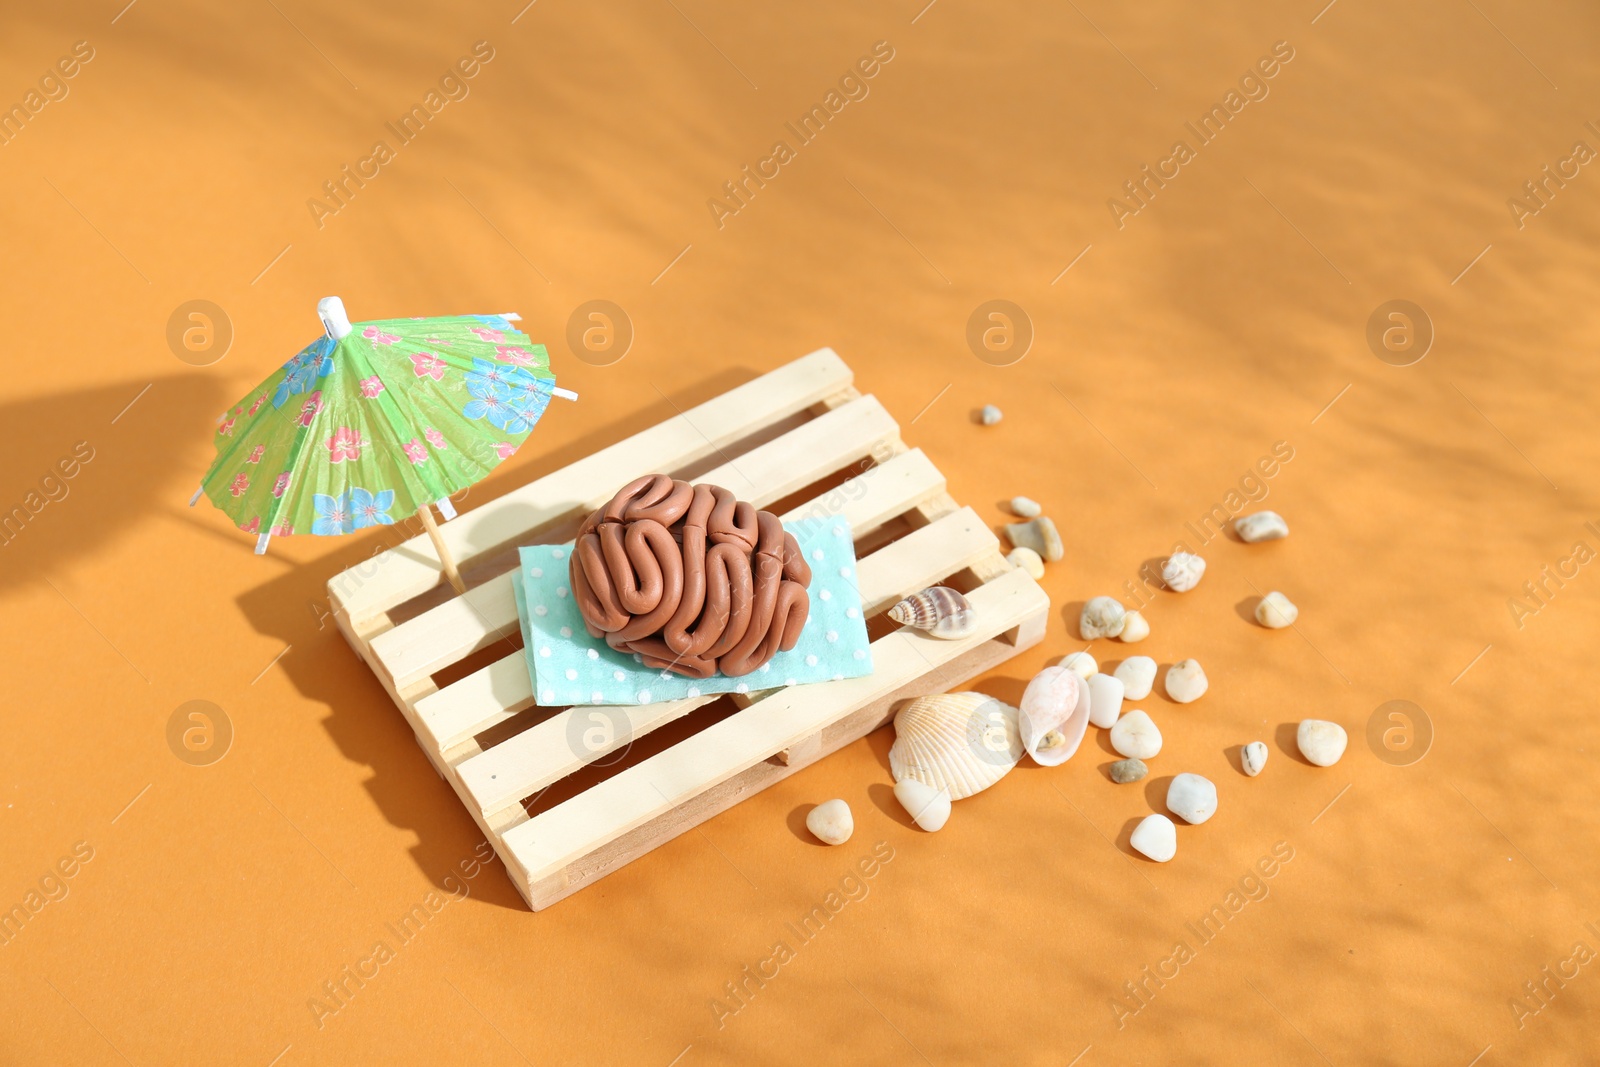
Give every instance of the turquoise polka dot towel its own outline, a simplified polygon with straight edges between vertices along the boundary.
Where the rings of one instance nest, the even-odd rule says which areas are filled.
[[[521,547],[521,566],[513,584],[536,704],[544,706],[641,704],[716,693],[757,691],[790,685],[863,676],[872,672],[871,654],[858,586],[853,541],[848,525],[835,519],[785,525],[798,542],[812,570],[809,616],[795,649],[777,654],[758,670],[737,678],[720,675],[700,680],[645,666],[637,655],[614,651],[602,639],[590,638],[571,592],[569,570],[572,544]]]

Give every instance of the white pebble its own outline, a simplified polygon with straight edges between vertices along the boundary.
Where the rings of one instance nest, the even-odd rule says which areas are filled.
[[[1107,728],[1114,726],[1120,716],[1125,688],[1122,682],[1116,677],[1097,672],[1088,678],[1086,691],[1090,701],[1088,714],[1089,722],[1096,727]]]
[[[994,425],[1001,421],[1003,414],[1000,408],[992,404],[988,404],[983,407],[980,412],[980,422],[986,426]]]
[[[1131,700],[1142,700],[1150,694],[1157,671],[1157,665],[1153,658],[1146,656],[1133,656],[1122,662],[1114,672],[1114,676],[1123,682],[1125,698]]]
[[[1242,541],[1253,543],[1285,538],[1290,534],[1285,520],[1274,511],[1263,511],[1237,519],[1233,524]]]
[[[1166,674],[1164,684],[1167,695],[1177,703],[1190,703],[1202,696],[1208,689],[1208,679],[1197,660],[1187,659],[1170,666]]]
[[[945,825],[951,810],[951,801],[948,791],[942,787],[936,789],[917,780],[908,778],[896,783],[894,790],[895,797],[919,827],[927,832],[936,832]]]
[[[1092,640],[1097,638],[1118,636],[1124,628],[1126,612],[1122,605],[1114,598],[1107,596],[1096,596],[1087,601],[1081,612],[1079,622],[1080,636],[1085,640]]]
[[[1135,850],[1156,862],[1165,863],[1175,857],[1177,840],[1175,825],[1165,815],[1151,814],[1141,821],[1132,833],[1129,843]]]
[[[1162,737],[1156,725],[1144,711],[1136,709],[1125,713],[1110,730],[1109,739],[1115,751],[1126,757],[1147,760],[1158,754],[1162,746]]]
[[[1298,619],[1298,607],[1279,591],[1270,591],[1255,607],[1255,618],[1262,627],[1277,629],[1285,628],[1293,624]]]
[[[1199,583],[1206,567],[1205,561],[1198,555],[1185,552],[1178,552],[1169,557],[1163,566],[1162,577],[1167,586],[1174,591],[1181,593],[1191,590]]]
[[[1340,760],[1347,746],[1348,738],[1345,730],[1336,723],[1323,720],[1307,719],[1300,722],[1297,731],[1297,744],[1303,756],[1314,765],[1325,767],[1334,765]]]
[[[1260,774],[1267,760],[1269,753],[1268,747],[1262,741],[1255,741],[1243,746],[1241,753],[1241,762],[1245,773],[1249,776],[1253,777]]]
[[[1042,579],[1045,572],[1044,562],[1039,553],[1029,547],[1016,547],[1006,557],[1009,562],[1023,570],[1036,580]]]
[[[1217,792],[1214,784],[1203,776],[1191,773],[1180,773],[1174,777],[1169,786],[1166,799],[1167,808],[1191,824],[1197,825],[1205,822],[1215,813],[1217,806]]]
[[[1085,681],[1098,672],[1098,667],[1094,657],[1087,652],[1073,652],[1064,657],[1060,664],[1076,673]]]
[[[842,799],[832,799],[816,806],[807,814],[806,825],[809,831],[827,845],[838,845],[847,841],[853,833],[853,815],[847,803]]]
[[[1009,505],[1011,511],[1018,516],[1024,518],[1036,518],[1042,513],[1042,506],[1037,502],[1025,496],[1016,496],[1010,500]]]
[[[1135,643],[1143,640],[1149,635],[1150,629],[1148,622],[1140,611],[1133,610],[1125,612],[1122,632],[1118,635],[1118,639],[1126,643]]]

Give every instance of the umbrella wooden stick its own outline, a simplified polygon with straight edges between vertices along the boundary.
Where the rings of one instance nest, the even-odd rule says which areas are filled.
[[[435,521],[430,504],[424,503],[418,510],[418,514],[430,538],[441,563],[445,575],[458,594],[465,594],[466,588],[455,562],[442,537]]]

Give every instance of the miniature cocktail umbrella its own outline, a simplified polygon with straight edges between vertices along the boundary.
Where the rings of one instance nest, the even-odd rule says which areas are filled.
[[[264,553],[270,537],[295,534],[338,535],[395,522],[394,516],[417,510],[454,588],[465,591],[459,573],[438,532],[430,506],[436,503],[447,520],[455,515],[449,497],[482,479],[519,447],[543,413],[551,395],[576,400],[576,393],[555,387],[546,350],[512,327],[516,314],[382,320],[351,324],[339,297],[327,297],[317,307],[326,331],[220,418],[214,439],[218,454],[190,505],[203,493],[243,530],[258,535],[256,553]]]

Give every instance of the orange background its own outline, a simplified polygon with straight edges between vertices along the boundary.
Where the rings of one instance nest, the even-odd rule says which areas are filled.
[[[93,856],[0,953],[1,1059],[11,1063],[1180,1063],[1579,1063],[1594,1059],[1600,964],[1569,963],[1576,941],[1600,952],[1593,696],[1600,578],[1585,566],[1518,627],[1506,602],[1583,541],[1597,549],[1597,222],[1598,177],[1587,166],[1519,229],[1505,203],[1580,140],[1600,146],[1600,18],[1579,4],[1290,5],[873,3],[778,9],[696,0],[610,5],[203,3],[12,5],[0,43],[0,101],[18,100],[79,39],[96,55],[0,154],[7,348],[0,400],[7,509],[81,440],[95,456],[0,555],[0,634],[7,666],[0,903],[9,908],[82,841]],[[1051,772],[1027,764],[923,835],[891,801],[882,730],[542,913],[530,914],[493,864],[320,1029],[306,1002],[472,856],[480,836],[387,697],[321,613],[327,578],[370,552],[382,536],[277,539],[265,559],[212,508],[184,506],[207,463],[213,417],[316,335],[315,300],[331,292],[360,318],[517,310],[582,402],[553,406],[530,445],[467,501],[468,507],[821,345],[833,345],[949,477],[952,494],[1002,523],[998,500],[1023,492],[1044,501],[1067,545],[1043,581],[1056,604],[1047,641],[976,684],[1011,700],[1037,668],[1076,648],[1075,606],[1134,577],[1281,440],[1295,453],[1267,485],[1293,537],[1261,547],[1214,539],[1199,589],[1156,597],[1142,654],[1203,662],[1212,691],[1192,707],[1145,700],[1168,740],[1145,783],[1113,787],[1103,741]],[[705,204],[881,39],[896,50],[869,88],[720,230]],[[412,143],[319,230],[305,205],[481,39],[496,55]],[[1105,204],[1280,41],[1295,50],[1268,88],[1121,229]],[[737,1014],[718,1025],[710,1004],[881,840],[895,858]],[[1213,778],[1221,809],[1162,867],[1131,855],[1126,837],[1179,769]],[[567,352],[566,317],[594,297],[625,307],[637,338],[621,363],[590,367]],[[1037,334],[1025,360],[995,368],[967,350],[966,318],[993,297],[1023,306]],[[1438,334],[1421,363],[1390,367],[1367,349],[1367,317],[1395,297],[1421,304]],[[167,348],[167,317],[191,298],[221,304],[237,333],[226,359],[196,369]],[[188,767],[167,748],[166,721],[191,698],[221,705],[236,733],[222,762]],[[1423,760],[1381,761],[1365,741],[1368,717],[1393,698],[1420,704],[1436,735]],[[1282,841],[1294,855],[1209,945],[1186,931]],[[1303,716],[1340,721],[1352,740],[1336,768],[1311,768],[1283,746]],[[799,830],[806,806],[837,795],[855,808],[856,837],[828,851]],[[1194,956],[1119,1027],[1114,999],[1183,940]],[[1296,630],[1269,633],[1247,620],[1255,592],[1275,587],[1302,607]],[[1544,967],[1577,970],[1537,1013],[1511,1006]],[[1260,779],[1238,773],[1232,747],[1261,737],[1274,751]],[[971,419],[985,401],[1007,413],[992,429]]]

